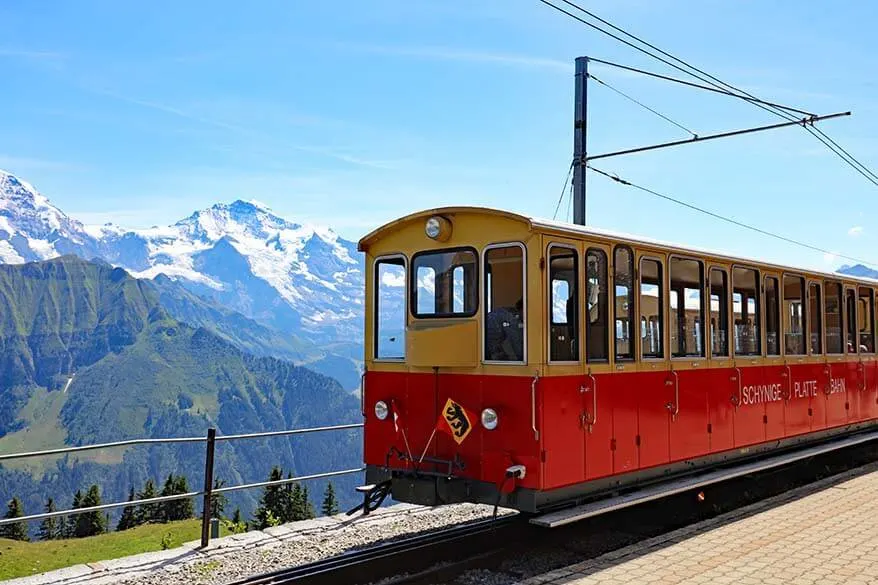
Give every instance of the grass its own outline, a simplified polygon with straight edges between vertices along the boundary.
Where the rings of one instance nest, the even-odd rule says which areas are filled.
[[[146,552],[162,550],[164,538],[168,548],[176,548],[184,543],[200,539],[201,524],[199,519],[193,519],[163,524],[144,525],[122,532],[115,532],[87,538],[39,542],[23,542],[0,539],[0,580],[33,575],[78,564],[114,559]],[[221,524],[221,537],[228,534],[226,528]]]

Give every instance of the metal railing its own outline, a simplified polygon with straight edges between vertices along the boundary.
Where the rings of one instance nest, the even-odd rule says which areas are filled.
[[[102,449],[154,444],[185,443],[206,443],[204,488],[199,491],[128,501],[115,502],[93,506],[35,514],[14,518],[0,519],[0,526],[63,516],[68,516],[129,506],[137,506],[198,497],[203,497],[202,517],[201,546],[206,548],[210,539],[211,501],[213,494],[217,494],[249,489],[281,485],[302,481],[352,474],[364,471],[364,467],[322,473],[269,481],[214,488],[214,455],[216,443],[220,441],[227,441],[286,436],[331,431],[359,429],[363,427],[362,422],[339,425],[232,435],[217,436],[214,428],[209,428],[206,437],[191,437],[136,439],[106,443],[67,447],[38,451],[0,454],[0,462],[44,456]]]

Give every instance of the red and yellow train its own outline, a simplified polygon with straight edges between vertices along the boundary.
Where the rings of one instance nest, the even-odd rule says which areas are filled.
[[[539,220],[497,210],[457,207],[423,211],[394,221],[365,236],[358,245],[367,257],[364,401],[367,483],[388,485],[395,500],[430,505],[458,502],[496,503],[532,513],[592,495],[754,455],[878,427],[878,365],[875,350],[877,281],[767,264],[564,223]]]

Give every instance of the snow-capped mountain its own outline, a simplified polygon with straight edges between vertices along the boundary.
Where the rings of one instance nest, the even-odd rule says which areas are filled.
[[[99,258],[126,269],[135,277],[153,278],[162,273],[192,290],[281,331],[297,332],[322,343],[359,341],[362,328],[363,260],[354,243],[343,239],[328,227],[292,223],[276,215],[255,200],[213,205],[167,227],[131,231],[112,225],[86,226],[64,214],[28,183],[0,170],[0,263],[20,263],[72,253],[87,259]]]
[[[97,255],[99,245],[80,222],[72,219],[50,203],[48,199],[37,192],[31,185],[0,169],[0,263],[19,263],[45,259],[65,254],[73,254],[90,258]]]

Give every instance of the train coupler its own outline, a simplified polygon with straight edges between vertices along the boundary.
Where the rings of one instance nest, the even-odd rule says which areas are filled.
[[[356,487],[356,491],[363,494],[363,503],[362,503],[348,511],[346,515],[350,516],[362,509],[364,516],[377,509],[383,502],[386,497],[390,494],[391,488],[391,480],[386,480],[375,484],[369,484]]]

